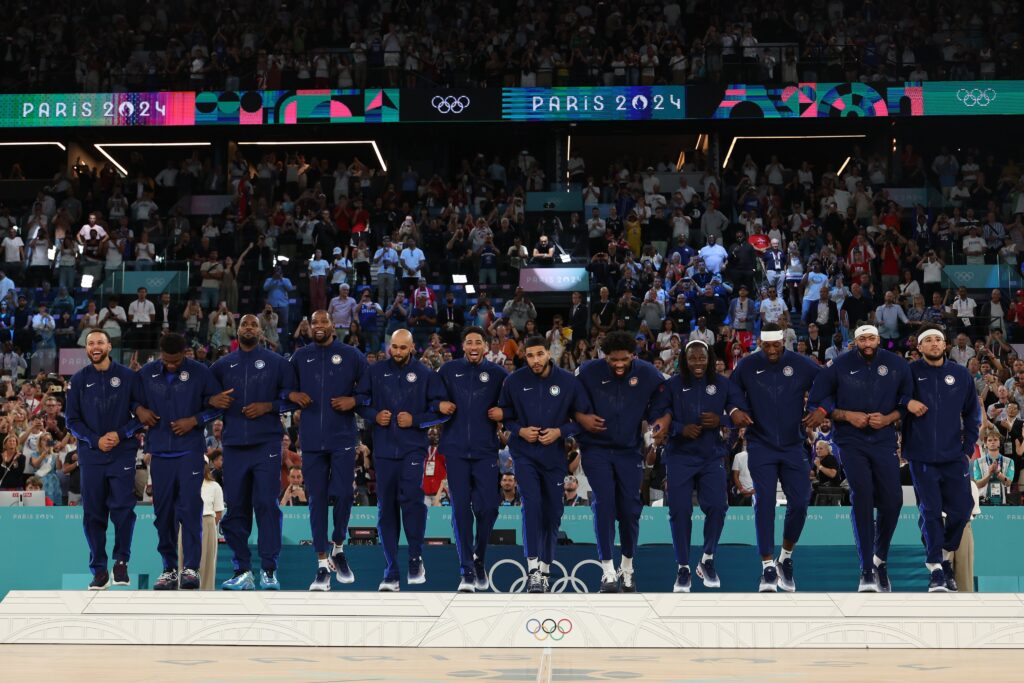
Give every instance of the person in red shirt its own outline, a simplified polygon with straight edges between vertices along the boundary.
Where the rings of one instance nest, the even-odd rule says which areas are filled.
[[[1011,337],[1013,341],[1018,342],[1024,340],[1024,289],[1020,289],[1016,291],[1016,299],[1009,307],[1007,318],[1012,323],[1011,330]]]
[[[439,434],[437,427],[433,427],[428,431],[429,445],[427,455],[423,464],[423,474],[422,488],[424,495],[424,503],[428,506],[432,506],[435,497],[443,482],[447,477],[446,463],[444,455],[438,452]]]

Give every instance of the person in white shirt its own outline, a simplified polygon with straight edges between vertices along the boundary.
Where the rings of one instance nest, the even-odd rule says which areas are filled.
[[[748,453],[745,449],[736,453],[733,459],[732,466],[732,474],[733,488],[736,496],[734,505],[751,505],[754,492],[753,483],[748,464]]]
[[[52,348],[53,344],[53,337],[56,325],[54,318],[48,311],[46,304],[40,304],[38,308],[38,313],[32,316],[31,323],[33,331],[36,336],[36,348]]]
[[[968,236],[965,236],[962,241],[962,246],[965,257],[965,264],[985,265],[985,252],[987,248],[987,242],[979,234],[979,227],[976,225],[971,225]]]
[[[326,284],[327,282],[327,273],[331,266],[330,262],[323,258],[322,249],[316,249],[313,256],[308,263],[310,302],[312,311],[324,309],[327,304]]]
[[[4,255],[4,268],[6,272],[14,274],[20,273],[25,259],[24,242],[13,226],[9,231],[7,236],[0,243],[3,249]]]
[[[975,300],[968,296],[966,288],[962,286],[958,288],[957,295],[952,302],[951,307],[956,314],[963,328],[970,329],[973,324],[973,319],[977,306]]]
[[[717,243],[717,237],[714,235],[708,235],[706,245],[700,249],[699,253],[709,271],[716,274],[720,272],[726,266],[728,258],[728,254],[724,247]]]
[[[105,330],[113,343],[120,342],[122,335],[122,325],[127,324],[127,316],[124,308],[120,306],[117,296],[111,296],[108,300],[107,306],[99,313],[98,324],[100,328]]]
[[[108,234],[105,228],[97,223],[97,215],[91,212],[88,217],[88,222],[81,227],[76,236],[77,242],[84,244],[86,240],[91,236],[91,231],[96,230],[101,242],[108,239]]]
[[[152,324],[156,317],[156,309],[153,303],[147,299],[148,291],[144,286],[137,289],[137,298],[129,305],[127,314],[131,327],[133,343],[148,348],[153,345],[152,330]]]
[[[217,558],[219,533],[218,529],[225,509],[223,490],[213,477],[212,470],[208,461],[204,467],[204,479],[202,483],[200,492],[203,504],[202,546],[199,572],[200,576],[200,590],[214,590]],[[179,557],[184,556],[179,549]]]
[[[400,257],[402,272],[402,288],[407,291],[412,289],[416,284],[417,280],[421,277],[421,270],[426,260],[423,251],[416,246],[416,240],[410,237],[406,242],[406,246],[401,251]]]

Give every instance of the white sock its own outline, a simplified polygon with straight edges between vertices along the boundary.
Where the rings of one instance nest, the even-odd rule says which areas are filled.
[[[631,557],[621,556],[620,568],[624,571],[633,572],[633,558]]]
[[[953,561],[955,551],[943,550],[943,560],[951,562]]]
[[[714,558],[713,554],[711,554],[703,553],[701,559],[701,563],[703,563],[713,559]]]
[[[762,560],[762,569],[768,568],[769,567],[773,567],[775,564],[774,560],[770,559],[768,560]]]
[[[791,557],[793,552],[792,550],[786,550],[785,548],[781,548],[779,556],[779,561],[780,563]]]
[[[876,555],[873,558],[873,562],[875,567],[881,566],[882,565],[886,563],[886,561],[880,558]]]
[[[681,569],[685,568],[685,569],[689,570],[690,566],[687,564],[683,565],[679,565],[678,568]]]
[[[542,574],[550,574],[550,563],[544,562],[540,562],[539,567]]]
[[[941,564],[937,563],[926,563],[926,567],[929,572],[933,572],[937,570],[941,570]]]
[[[329,567],[329,559],[325,558],[323,559],[318,559],[318,568],[323,568],[328,569]]]
[[[614,574],[615,572],[613,560],[604,560],[600,562],[604,574]]]
[[[532,571],[539,568],[539,563],[538,558],[535,557],[531,558],[527,558],[528,567],[528,571]]]
[[[332,555],[342,554],[344,553],[344,549],[342,545],[334,544],[333,547]]]

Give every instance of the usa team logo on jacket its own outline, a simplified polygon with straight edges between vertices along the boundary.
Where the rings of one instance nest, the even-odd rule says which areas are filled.
[[[182,371],[179,375],[179,380],[182,382],[187,382],[190,376],[187,371]]]
[[[254,365],[257,370],[262,370],[265,366],[265,361],[261,359],[255,361]]]
[[[948,385],[952,386],[955,382],[955,377],[952,375],[946,375],[944,379],[945,383]]]
[[[478,377],[479,377],[479,381],[484,383],[489,382],[489,373],[487,372],[481,372]]]
[[[706,392],[710,397],[710,395],[714,395],[717,393],[717,389],[716,385],[712,384],[706,387]]]
[[[784,376],[789,377],[793,376],[794,372],[792,366],[788,366],[788,365],[783,368],[783,372],[782,370]]]
[[[560,393],[560,388],[558,385],[554,385],[550,387],[549,392],[551,396],[558,396]]]
[[[111,378],[110,382],[110,386],[114,388],[120,387],[121,383],[121,382],[120,378],[115,376]]]
[[[409,372],[406,376],[406,378],[409,383],[414,383],[417,379],[417,375],[413,372]]]
[[[888,370],[887,366],[883,365],[880,365],[877,370],[877,374],[884,377],[888,374]]]
[[[336,365],[340,365],[342,361],[342,358],[340,354],[334,354],[331,358],[331,360],[332,364]]]

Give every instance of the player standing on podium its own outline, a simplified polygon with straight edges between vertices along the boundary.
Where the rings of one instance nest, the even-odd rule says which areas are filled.
[[[577,375],[587,408],[575,414],[576,420],[584,430],[579,437],[582,459],[592,491],[591,503],[598,555],[602,568],[601,593],[636,592],[633,562],[638,542],[639,523],[643,505],[640,494],[644,470],[642,424],[645,420],[652,423],[665,412],[655,413],[652,403],[663,389],[664,380],[660,372],[651,364],[634,357],[636,342],[632,334],[625,332],[609,332],[602,341],[603,358],[589,361],[579,368]],[[614,566],[614,547],[617,520],[621,553],[620,570],[616,573]],[[670,420],[666,416],[658,427],[665,430]]]
[[[377,590],[384,592],[399,591],[398,553],[399,525],[404,527],[409,553],[408,583],[425,584],[426,576],[421,554],[426,525],[427,514],[422,487],[425,459],[428,448],[428,428],[448,420],[440,412],[440,403],[446,399],[444,387],[438,375],[412,356],[415,350],[412,333],[400,328],[392,334],[390,345],[391,358],[371,366],[361,387],[360,397],[369,396],[369,403],[356,408],[360,415],[374,424],[373,440],[378,502],[378,531],[386,562],[385,575]]]
[[[254,590],[255,582],[251,569],[251,555],[248,544],[252,529],[254,510],[258,529],[258,550],[261,562],[260,587],[266,590],[280,590],[280,583],[275,573],[282,542],[282,513],[278,504],[281,469],[281,450],[283,429],[279,415],[294,384],[294,373],[283,356],[258,345],[261,334],[260,321],[255,315],[247,314],[240,319],[238,330],[239,348],[216,362],[211,368],[212,374],[229,395],[230,403],[224,413],[222,439],[224,484],[228,510],[222,522],[224,537],[233,552],[234,576],[221,584],[225,590]]]
[[[913,399],[908,403],[902,442],[903,457],[908,461],[920,513],[919,524],[923,534],[926,552],[926,566],[930,574],[928,592],[957,592],[957,586],[951,561],[954,553],[959,547],[964,530],[971,517],[974,505],[970,461],[979,433],[980,409],[973,377],[965,367],[945,359],[946,339],[941,330],[930,326],[918,333],[918,348],[924,357],[909,364],[914,386]]]
[[[888,552],[899,518],[902,502],[895,424],[901,417],[913,395],[914,387],[908,363],[900,355],[878,348],[880,339],[876,326],[864,324],[856,328],[854,335],[857,351],[839,355],[815,380],[809,399],[811,403],[832,407],[831,415],[836,431],[835,439],[840,448],[839,459],[850,487],[851,513],[855,540],[860,560],[861,575],[858,592],[891,592],[886,563]]]
[[[805,525],[811,493],[810,466],[804,448],[807,428],[815,429],[825,418],[825,411],[813,402],[807,402],[805,411],[805,395],[821,369],[809,357],[784,349],[784,331],[774,322],[761,327],[760,351],[742,359],[729,378],[738,388],[750,409],[749,416],[743,411],[733,412],[733,423],[739,427],[746,427],[749,467],[755,492],[754,506],[757,547],[763,563],[759,592],[796,591],[792,554]],[[782,545],[777,563],[774,559],[776,494],[779,482],[787,499]]]
[[[460,561],[459,593],[489,590],[485,559],[489,537],[497,518],[500,499],[498,456],[499,444],[496,422],[502,417],[497,405],[503,383],[508,374],[503,368],[485,359],[488,348],[484,330],[478,327],[467,327],[462,334],[464,358],[444,363],[437,372],[446,390],[446,400],[440,403],[440,413],[450,417],[441,432],[440,450],[445,454],[449,494],[452,510],[452,525]],[[476,522],[475,536],[473,530],[474,518]]]
[[[313,342],[294,352],[290,359],[297,381],[297,389],[289,394],[289,400],[299,408],[299,441],[301,446],[303,479],[308,493],[308,507],[313,546],[318,558],[318,569],[309,591],[330,591],[332,570],[339,583],[352,584],[354,577],[343,551],[354,498],[353,480],[357,446],[359,442],[355,407],[368,398],[357,394],[369,371],[369,366],[360,350],[337,340],[330,315],[325,310],[316,310],[310,318]],[[330,508],[333,531],[328,539],[328,512]]]
[[[563,511],[563,488],[567,467],[564,440],[579,433],[579,425],[572,421],[574,414],[587,408],[583,389],[576,377],[552,364],[547,340],[539,335],[526,338],[523,345],[527,367],[516,370],[505,380],[499,402],[505,427],[512,433],[509,445],[522,501],[523,545],[527,563],[527,593],[542,593],[550,591],[549,575]]]
[[[134,490],[137,444],[131,437],[143,426],[132,414],[132,409],[140,404],[142,395],[137,373],[109,358],[111,346],[107,333],[99,328],[88,332],[85,349],[90,363],[72,377],[67,398],[67,427],[78,441],[78,454],[80,467],[84,531],[90,551],[89,567],[93,575],[89,590],[105,590],[112,582],[107,563],[106,534],[109,518],[115,529],[113,585],[129,585],[128,563],[130,559],[132,535],[136,518]]]

